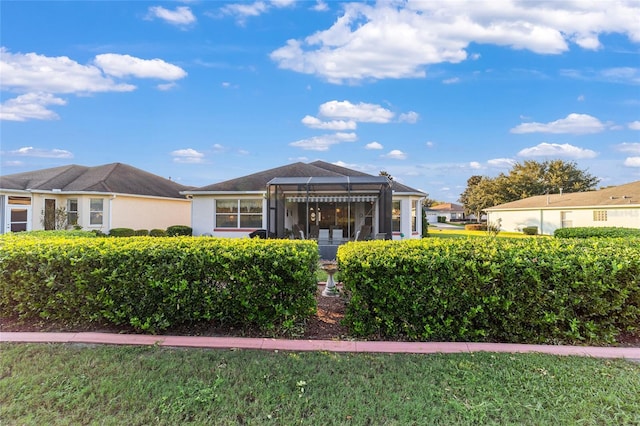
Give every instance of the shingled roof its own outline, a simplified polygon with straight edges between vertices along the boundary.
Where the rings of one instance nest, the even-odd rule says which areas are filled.
[[[153,196],[171,198],[185,198],[180,192],[191,188],[167,179],[122,163],[113,163],[104,165],[92,167],[77,165],[70,165],[15,174],[0,177],[0,189],[9,190],[19,190],[46,191],[59,190],[65,192],[93,192]]]
[[[534,196],[528,198],[499,205],[486,209],[490,211],[495,210],[540,209],[545,208],[549,209],[571,207],[596,207],[640,205],[640,180],[626,184],[594,191]]]
[[[299,177],[299,178],[310,177],[343,177],[347,176],[374,177],[372,175],[333,164],[322,161],[315,161],[310,163],[306,163],[298,162],[233,179],[187,191],[190,194],[196,194],[199,192],[238,192],[265,191],[268,182],[276,178]],[[394,192],[403,193],[416,193],[420,194],[423,192],[393,181],[392,188]]]

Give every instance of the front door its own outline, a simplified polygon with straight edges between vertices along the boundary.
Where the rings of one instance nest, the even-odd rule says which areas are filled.
[[[56,230],[56,203],[55,199],[45,199],[44,220],[44,230]]]
[[[22,232],[31,230],[31,197],[25,197],[9,196],[6,212],[6,217],[5,230],[8,232]]]

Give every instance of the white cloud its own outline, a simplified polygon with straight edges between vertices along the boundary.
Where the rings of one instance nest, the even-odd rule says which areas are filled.
[[[320,105],[319,110],[319,114],[324,117],[335,119],[343,119],[352,120],[358,122],[387,123],[391,121],[395,113],[376,104],[365,103],[353,104],[348,101],[339,101],[333,100]]]
[[[149,7],[149,19],[155,18],[159,18],[172,25],[183,27],[188,26],[196,22],[196,19],[189,7],[183,6],[176,7],[173,11],[160,6]]]
[[[419,114],[413,111],[411,111],[407,113],[403,113],[399,115],[398,120],[400,122],[404,122],[413,124],[417,122],[419,118]]]
[[[607,68],[598,70],[590,69],[564,69],[560,70],[560,74],[566,77],[582,80],[591,81],[596,81],[612,83],[631,84],[635,85],[640,84],[640,68],[626,67],[617,67],[615,68]]]
[[[97,55],[94,62],[98,66],[107,74],[112,76],[119,77],[131,76],[141,78],[154,78],[171,81],[183,78],[188,74],[182,68],[166,62],[160,59],[145,60],[127,55],[109,53]]]
[[[539,54],[558,54],[568,51],[574,43],[580,48],[594,50],[601,47],[600,34],[616,33],[625,35],[634,42],[640,41],[640,31],[637,24],[640,19],[640,8],[636,2],[525,2],[513,0],[494,1],[489,4],[472,0],[460,0],[455,2],[411,1],[395,0],[374,3],[356,2],[346,4],[343,11],[330,28],[319,31],[304,38],[288,40],[285,45],[270,54],[279,67],[318,76],[334,83],[371,79],[424,77],[426,66],[445,62],[457,63],[476,56],[466,51],[471,43],[502,46],[520,50],[524,49]]]
[[[344,142],[352,142],[358,139],[356,133],[349,133],[337,132],[339,133],[322,135],[296,141],[288,145],[306,150],[323,151],[328,151],[331,146],[337,144]]]
[[[425,145],[429,148],[431,148],[435,147],[435,143],[432,141],[427,141]]]
[[[460,82],[460,78],[456,77],[454,77],[452,78],[446,79],[441,82],[444,84],[453,84],[458,83]]]
[[[391,159],[403,160],[407,158],[406,154],[400,150],[393,150],[386,154],[381,157]]]
[[[580,95],[577,97],[577,101],[582,102],[586,100],[584,99],[586,99],[584,95]]]
[[[628,128],[634,130],[640,130],[640,121],[634,121],[628,124]]]
[[[357,127],[357,123],[352,120],[344,121],[346,120],[340,120],[322,121],[315,117],[307,115],[301,120],[304,125],[310,128],[328,130],[334,130],[338,131],[343,130],[355,130]]]
[[[566,133],[573,134],[584,134],[597,133],[605,130],[605,125],[596,118],[586,114],[571,113],[566,118],[547,123],[532,122],[530,123],[523,123],[511,129],[511,133],[521,134],[528,133],[537,133],[535,132],[558,134]]]
[[[515,160],[508,158],[498,158],[494,159],[487,160],[487,164],[492,167],[497,168],[511,168],[516,162]]]
[[[317,0],[316,4],[312,7],[312,10],[321,12],[329,10],[329,8],[327,4],[322,0]]]
[[[171,82],[171,83],[158,84],[157,86],[158,90],[165,91],[171,90],[176,87],[177,87],[177,84],[175,82]]]
[[[640,156],[635,156],[637,157],[629,157],[625,159],[624,164],[625,166],[630,167],[640,167]]]
[[[0,105],[0,120],[15,121],[25,121],[29,119],[46,120],[52,120],[60,118],[55,112],[47,108],[48,105],[65,105],[67,102],[48,93],[28,93],[6,101]]]
[[[294,6],[296,2],[295,0],[272,0],[268,2],[262,1],[255,1],[252,3],[235,3],[226,5],[220,9],[223,15],[228,15],[235,16],[238,24],[243,25],[246,23],[247,18],[259,16],[267,12],[272,8],[282,8]]]
[[[191,148],[181,149],[171,152],[171,156],[174,157],[173,161],[177,163],[192,164],[198,164],[204,162],[204,154],[195,150]]]
[[[276,7],[281,8],[287,7],[291,6],[295,4],[296,0],[271,0],[271,4]]]
[[[43,158],[73,158],[73,155],[70,151],[58,149],[50,149],[52,150],[30,147],[23,147],[16,150],[9,152],[10,155],[23,156]]]
[[[370,150],[380,150],[384,148],[383,145],[378,142],[374,142],[376,141],[369,143],[365,146],[365,149]]]
[[[481,169],[482,167],[481,163],[474,161],[473,161],[469,163],[469,167],[474,170]]]
[[[622,143],[615,146],[616,150],[622,152],[634,153],[640,154],[640,143],[636,143],[624,142],[626,143]]]
[[[526,148],[518,152],[517,156],[526,157],[566,157],[578,159],[584,159],[597,157],[598,153],[592,150],[577,147],[566,143],[564,144],[549,143],[543,142],[534,147]]]
[[[3,47],[0,50],[0,71],[3,89],[25,93],[30,92],[65,93],[123,92],[135,90],[135,86],[130,84],[117,83],[109,77],[104,75],[100,69],[93,65],[82,65],[65,56],[57,57],[49,57],[32,53],[23,54],[19,53],[13,54]]]
[[[66,56],[50,57],[33,53],[12,53],[0,46],[0,69],[3,90],[21,93],[18,97],[5,101],[1,108],[1,120],[25,121],[29,119],[48,120],[55,119],[59,116],[45,106],[50,105],[66,105],[67,101],[54,96],[53,94],[73,94],[82,95],[101,92],[128,92],[136,89],[135,85],[117,82],[114,77],[154,78],[171,81],[186,77],[185,71],[160,59],[144,60],[127,55],[107,54],[97,55],[92,64],[82,65]],[[168,90],[174,87],[173,83],[157,85],[159,90]]]

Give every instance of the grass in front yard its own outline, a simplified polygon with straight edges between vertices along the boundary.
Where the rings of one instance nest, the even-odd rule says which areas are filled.
[[[0,363],[0,424],[103,424],[107,425],[178,424],[328,424],[503,424],[640,424],[640,365],[624,361],[528,354],[495,354],[487,353],[442,355],[301,353],[236,350],[217,350],[71,345],[2,344]]]

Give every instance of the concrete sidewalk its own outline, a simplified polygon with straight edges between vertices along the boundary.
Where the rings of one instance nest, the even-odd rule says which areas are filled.
[[[487,343],[443,342],[400,342],[378,341],[328,340],[296,340],[261,338],[181,336],[123,334],[85,332],[73,333],[9,332],[0,332],[0,342],[33,343],[109,344],[114,345],[153,345],[171,347],[182,347],[228,349],[249,349],[260,350],[349,352],[360,353],[410,353],[423,354],[446,353],[496,352],[507,353],[541,353],[545,354],[583,356],[598,358],[621,358],[640,361],[640,347],[607,347]]]

